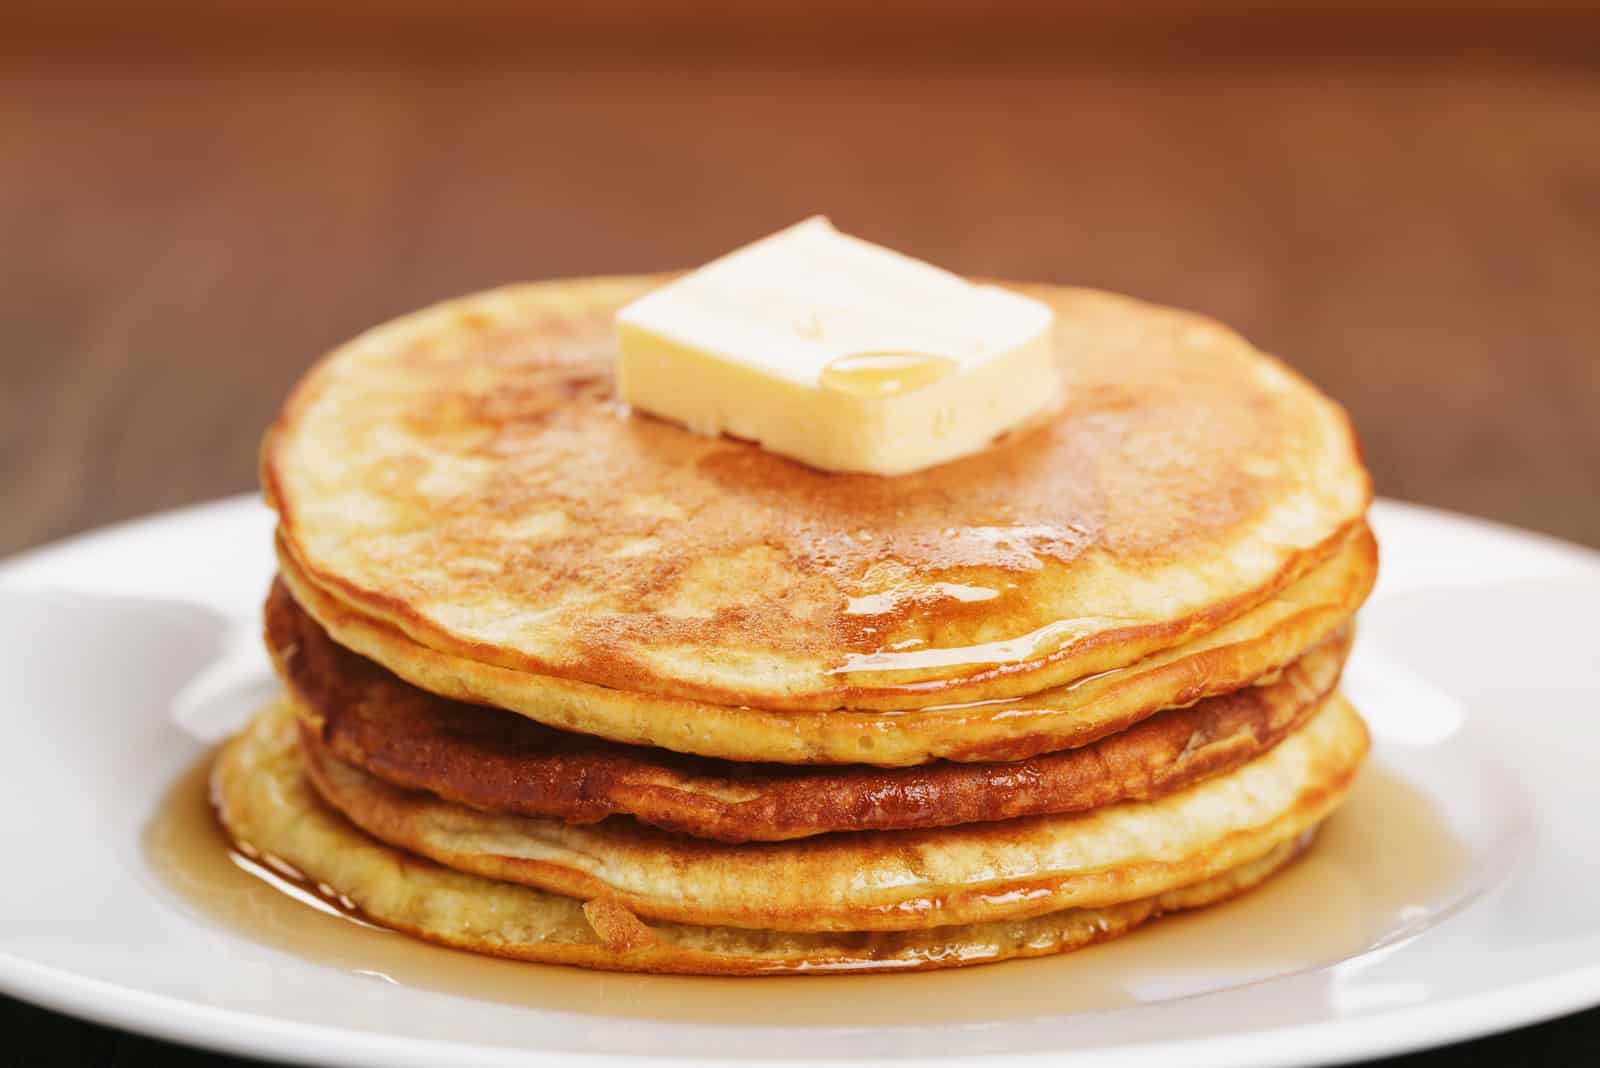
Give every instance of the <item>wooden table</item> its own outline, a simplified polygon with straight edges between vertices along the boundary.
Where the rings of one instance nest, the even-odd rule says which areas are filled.
[[[624,57],[594,50],[426,59],[314,52],[202,58],[192,52],[144,57],[9,54],[0,65],[0,553],[120,518],[251,488],[256,438],[291,382],[319,352],[365,326],[431,300],[517,278],[659,269],[693,263],[813,212],[829,212],[841,226],[967,273],[1094,284],[1212,313],[1302,368],[1354,412],[1381,492],[1492,517],[1600,546],[1600,62],[1406,54],[1388,59],[1198,60],[1119,55],[950,63]],[[71,1065],[167,1065],[188,1054],[6,1002],[5,1031]],[[1593,1064],[1600,1046],[1598,1013],[1405,1064]]]

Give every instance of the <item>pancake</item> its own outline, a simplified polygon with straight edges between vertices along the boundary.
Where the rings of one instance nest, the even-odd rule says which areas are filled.
[[[304,779],[290,714],[262,715],[222,750],[213,775],[213,793],[222,823],[242,847],[291,870],[367,920],[447,946],[503,957],[616,970],[727,975],[793,975],[945,968],[1063,952],[1115,937],[1161,914],[1213,903],[1254,886],[1290,862],[1309,841],[1311,831],[1281,843],[1249,863],[1206,880],[1152,897],[1097,909],[1068,909],[1025,920],[897,932],[796,933],[642,922],[614,901],[575,899],[453,871],[378,842],[320,803]]]
[[[939,759],[967,762],[1013,761],[1094,742],[1124,729],[1157,711],[1232,692],[1300,657],[1344,626],[1370,591],[1377,569],[1377,550],[1369,532],[1362,526],[1332,559],[1249,613],[1191,642],[1150,655],[1135,663],[1022,699],[894,712],[866,710],[786,711],[724,706],[616,690],[550,677],[535,677],[429,649],[393,627],[354,613],[301,576],[291,556],[281,554],[282,577],[296,600],[338,643],[382,664],[421,689],[451,698],[510,710],[555,727],[635,744],[737,761],[906,767]]]
[[[583,899],[614,900],[641,917],[695,924],[800,931],[898,930],[1033,917],[1065,908],[1094,908],[1152,896],[1209,878],[1256,859],[1319,822],[1345,794],[1368,747],[1366,727],[1342,698],[1334,696],[1308,723],[1259,759],[1174,795],[1066,816],[1046,816],[949,828],[830,835],[787,842],[729,845],[660,832],[623,818],[582,826],[529,817],[486,813],[421,792],[400,790],[332,757],[311,730],[301,730],[307,775],[325,801],[379,840],[461,871]]]
[[[374,662],[341,647],[276,583],[265,609],[267,647],[297,706],[331,755],[395,786],[427,792],[477,809],[584,823],[623,813],[660,828],[727,842],[787,840],[826,832],[934,827],[1076,811],[1174,792],[1211,775],[1225,773],[1269,749],[1304,721],[1335,688],[1350,641],[1343,631],[1286,668],[1272,681],[1161,714],[1093,745],[1010,764],[938,764],[908,769],[814,768],[732,763],[625,745],[547,728],[512,713],[447,700],[413,687]]]
[[[263,487],[278,515],[281,549],[304,585],[428,651],[513,673],[499,680],[516,698],[492,701],[524,711],[568,696],[549,680],[626,693],[764,710],[904,709],[1018,697],[1115,669],[1214,632],[1332,560],[1360,529],[1371,490],[1345,413],[1298,376],[1212,320],[1107,294],[1056,287],[1024,287],[1053,306],[1066,398],[1055,415],[969,458],[894,479],[818,472],[740,441],[703,438],[663,421],[628,414],[612,383],[613,312],[663,279],[559,281],[503,289],[430,308],[370,331],[324,358],[296,387],[263,445]],[[732,755],[790,760],[770,738]],[[362,651],[411,678],[386,644]]]

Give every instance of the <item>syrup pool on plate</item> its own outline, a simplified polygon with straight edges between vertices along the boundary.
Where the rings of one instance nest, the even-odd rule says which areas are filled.
[[[666,1021],[852,1027],[987,1022],[1117,1008],[1223,989],[1346,959],[1396,936],[1411,918],[1439,903],[1467,866],[1467,850],[1442,822],[1432,802],[1376,760],[1364,770],[1348,802],[1330,818],[1304,857],[1262,886],[1218,906],[1159,919],[1115,941],[1064,955],[953,970],[875,975],[740,979],[635,975],[502,960],[439,947],[364,922],[289,874],[238,852],[222,830],[209,803],[209,757],[173,786],[144,832],[143,849],[151,868],[184,908],[243,937],[373,981],[543,1009]]]

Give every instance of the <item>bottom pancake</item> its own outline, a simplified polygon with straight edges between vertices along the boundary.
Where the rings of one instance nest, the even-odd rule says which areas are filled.
[[[621,817],[578,827],[550,819],[484,812],[422,792],[398,789],[330,755],[314,730],[301,733],[308,778],[325,802],[377,839],[455,869],[581,899],[613,898],[641,917],[700,925],[799,931],[903,930],[1034,917],[1066,908],[1092,908],[1148,897],[1209,878],[1247,863],[1322,820],[1345,796],[1368,749],[1366,726],[1337,693],[1322,702],[1301,727],[1257,759],[1177,793],[1077,813],[928,829],[837,834],[789,841],[732,845],[663,832]]]
[[[936,927],[913,931],[801,933],[667,923],[645,924],[612,898],[586,901],[450,870],[372,839],[322,803],[306,781],[292,712],[280,708],[259,717],[223,749],[213,774],[213,795],[226,830],[244,847],[290,868],[369,920],[443,945],[502,957],[614,970],[723,975],[808,974],[942,968],[1061,953],[1115,937],[1165,913],[1207,905],[1250,889],[1286,865],[1308,845],[1313,829],[1303,830],[1247,863],[1188,886],[1106,907],[1064,909],[1028,919]]]

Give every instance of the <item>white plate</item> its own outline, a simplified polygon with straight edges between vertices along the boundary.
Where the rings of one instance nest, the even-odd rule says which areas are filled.
[[[896,1058],[998,1064],[1074,1052],[1077,1065],[1303,1065],[1385,1054],[1508,1028],[1600,1002],[1600,822],[1593,819],[1600,734],[1600,661],[1593,636],[1600,607],[1600,554],[1510,530],[1390,502],[1375,510],[1385,567],[1349,671],[1347,690],[1375,729],[1375,774],[1423,804],[1437,824],[1430,836],[1455,859],[1446,880],[1393,895],[1416,859],[1383,845],[1406,814],[1371,797],[1332,826],[1325,848],[1255,896],[1071,956],[935,975],[743,981],[620,977],[525,966],[530,981],[563,983],[560,1007],[529,1007],[455,996],[298,959],[202,917],[153,877],[139,840],[166,787],[273,688],[257,636],[257,608],[270,574],[269,514],[243,498],[131,524],[34,552],[0,566],[0,674],[6,723],[0,759],[0,990],[115,1026],[249,1055],[339,1065],[528,1064],[533,1057],[636,1067],[730,1058],[800,1064]],[[641,1010],[659,1001],[667,983],[683,1018]]]

